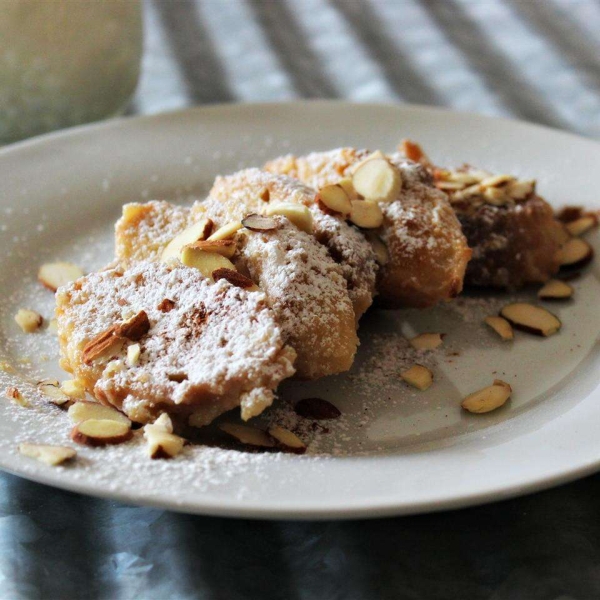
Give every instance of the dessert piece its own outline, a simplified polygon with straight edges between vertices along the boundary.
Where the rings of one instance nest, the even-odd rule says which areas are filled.
[[[223,280],[213,283],[197,270],[181,266],[173,267],[158,263],[140,262],[128,270],[115,268],[91,274],[59,289],[57,296],[57,317],[62,367],[73,374],[103,404],[117,408],[135,422],[151,423],[163,412],[198,426],[210,423],[217,415],[241,405],[242,418],[247,419],[258,414],[272,403],[277,384],[294,373],[293,362],[296,354],[285,342],[264,294],[246,291]],[[127,360],[130,345],[139,345],[140,353],[135,365]],[[95,419],[106,420],[99,412]]]
[[[460,294],[464,274],[470,253],[458,222],[444,194],[435,189],[430,175],[422,166],[406,159],[398,153],[387,157],[380,153],[350,148],[342,148],[326,152],[313,153],[302,157],[286,156],[267,163],[265,170],[291,176],[321,191],[335,183],[344,188],[350,197],[354,211],[350,212],[350,220],[360,227],[377,227],[370,233],[376,235],[385,246],[384,261],[380,268],[377,287],[381,304],[391,307],[427,307]]]
[[[142,219],[129,220],[129,204],[124,209],[124,215],[117,224],[117,258],[129,265],[142,258],[159,260],[172,239],[184,234],[173,226],[169,230],[170,238],[163,236],[159,245],[156,240],[161,236],[159,229],[170,214],[185,215],[186,222],[180,221],[180,227],[192,227],[209,219],[213,225],[213,233],[206,242],[235,241],[235,251],[229,260],[218,253],[202,251],[204,239],[183,248],[181,256],[185,263],[200,268],[203,262],[210,262],[210,269],[225,260],[229,263],[228,271],[236,269],[265,293],[286,341],[297,353],[296,376],[309,380],[350,369],[358,345],[353,308],[349,298],[341,268],[328,254],[326,249],[315,241],[312,235],[300,230],[283,215],[268,217],[269,225],[259,225],[256,218],[246,221],[247,210],[242,202],[227,204],[211,199],[205,202],[198,202],[190,210],[160,202],[151,202],[141,208]],[[242,219],[250,227],[241,227]],[[157,216],[163,210],[165,216]]]
[[[556,273],[560,266],[560,248],[569,238],[563,226],[555,217],[552,207],[536,193],[535,181],[518,179],[510,175],[495,175],[466,165],[455,170],[434,167],[427,157],[417,145],[411,142],[403,142],[404,152],[420,162],[432,173],[437,187],[447,193],[451,204],[460,221],[469,244],[473,251],[473,256],[468,265],[465,280],[467,285],[486,286],[514,289],[530,283],[544,283]]]
[[[285,214],[281,211],[300,211],[294,205],[307,207],[312,215],[312,231],[318,241],[326,247],[330,255],[341,267],[347,283],[348,293],[354,307],[357,321],[371,305],[375,291],[376,276],[378,268],[376,256],[371,246],[355,228],[345,222],[343,214],[338,210],[330,209],[321,202],[315,190],[290,177],[277,175],[256,169],[246,169],[231,175],[217,177],[208,197],[222,204],[226,214],[232,219],[246,212],[273,214]]]

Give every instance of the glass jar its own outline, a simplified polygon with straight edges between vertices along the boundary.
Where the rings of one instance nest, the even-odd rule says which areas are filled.
[[[139,0],[0,0],[0,143],[5,143],[52,130],[101,119],[122,112],[135,90],[139,75],[142,46],[141,4]]]

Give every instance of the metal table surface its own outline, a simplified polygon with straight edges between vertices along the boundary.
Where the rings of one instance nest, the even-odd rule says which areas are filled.
[[[347,522],[260,522],[197,517],[132,506],[67,493],[7,475],[0,475],[0,599],[257,599],[314,600],[345,599],[583,599],[600,598],[600,475],[527,497],[466,510],[403,518]],[[358,101],[418,102],[495,115],[514,116],[599,138],[600,134],[600,2],[587,0],[148,0],[145,5],[146,40],[141,81],[129,113],[147,114],[209,102],[284,100],[296,98],[341,98]]]

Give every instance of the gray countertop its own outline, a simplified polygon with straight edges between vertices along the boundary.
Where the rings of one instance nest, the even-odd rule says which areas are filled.
[[[345,599],[583,599],[600,598],[600,476],[594,476],[547,492],[467,510],[403,518],[347,522],[260,522],[189,516],[79,496],[6,475],[0,475],[0,599],[257,599],[314,600]],[[129,114],[146,114],[210,102],[285,100],[304,97],[340,98],[358,101],[412,102],[525,119],[600,138],[600,3],[593,0],[294,0],[149,0],[145,6],[146,43],[140,84]]]

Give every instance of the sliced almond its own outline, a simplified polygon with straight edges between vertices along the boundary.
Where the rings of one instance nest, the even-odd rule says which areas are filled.
[[[485,318],[485,323],[490,327],[504,340],[512,340],[514,337],[514,333],[511,324],[507,320],[502,317],[496,316],[489,316]]]
[[[265,432],[257,428],[246,425],[227,423],[219,424],[219,427],[222,431],[235,438],[242,443],[246,445],[261,447],[273,447],[275,444],[274,440]]]
[[[5,396],[17,404],[25,408],[30,406],[29,402],[20,391],[17,387],[12,386],[5,389]]]
[[[128,346],[127,351],[127,362],[129,366],[136,366],[139,360],[141,353],[141,348],[139,343],[135,343],[137,344],[132,344]]]
[[[181,437],[172,433],[172,428],[169,432],[163,423],[156,422],[152,424],[144,426],[144,437],[147,442],[147,448],[148,454],[151,459],[167,459],[172,458],[180,454],[186,441]],[[162,416],[168,416],[164,413]]]
[[[102,419],[88,419],[77,424],[71,431],[71,439],[75,442],[79,444],[95,447],[118,444],[122,443],[128,440],[132,437],[133,433],[129,425],[121,421]]]
[[[516,180],[509,183],[508,184],[505,189],[508,196],[514,200],[519,201],[524,200],[534,193],[536,181],[532,180]]]
[[[409,384],[422,391],[426,390],[433,384],[433,373],[426,367],[415,363],[411,368],[401,373],[401,378]]]
[[[585,266],[592,260],[594,253],[593,248],[585,241],[579,238],[575,237],[566,242],[560,250],[559,258],[561,267],[577,269]]]
[[[236,244],[234,240],[215,240],[211,241],[205,240],[207,241],[199,241],[189,245],[189,247],[219,254],[227,258],[232,258],[236,250]]]
[[[82,270],[71,262],[56,262],[54,263],[47,263],[41,266],[38,272],[38,280],[47,288],[54,292],[60,287],[83,276]]]
[[[224,268],[232,270],[236,270],[232,262],[228,259],[220,254],[205,251],[186,246],[181,253],[181,262],[185,265],[189,267],[195,268],[201,272],[206,278],[212,279],[212,274],[216,269]]]
[[[307,398],[299,401],[294,405],[294,410],[298,415],[308,419],[321,420],[336,419],[341,416],[341,411],[329,401],[319,398]]]
[[[114,325],[100,333],[86,344],[83,348],[82,357],[83,363],[89,366],[96,361],[106,360],[115,355],[119,354],[125,342],[124,338],[117,335],[118,325]]]
[[[255,291],[259,289],[251,279],[238,272],[237,271],[225,268],[220,268],[213,271],[212,276],[215,282],[224,279],[234,286],[251,291]]]
[[[225,240],[233,238],[237,231],[239,231],[242,227],[242,223],[238,221],[235,221],[228,223],[218,229],[211,235],[207,239],[207,241],[214,241]]]
[[[554,279],[547,282],[538,292],[538,298],[545,300],[565,300],[571,298],[575,290],[570,285],[563,281]]]
[[[164,249],[161,255],[161,262],[168,262],[169,260],[178,258],[183,247],[187,245],[206,238],[212,226],[212,221],[209,219],[204,219],[192,225],[172,239]]]
[[[350,221],[359,227],[367,229],[374,229],[380,227],[383,223],[383,214],[378,204],[377,203],[365,200],[353,200],[351,203]]]
[[[78,424],[86,420],[94,419],[95,420],[107,420],[116,421],[131,426],[131,422],[128,417],[114,408],[90,401],[79,401],[71,405],[68,411],[68,414],[73,423]]]
[[[274,219],[268,216],[252,213],[242,219],[242,225],[249,230],[258,232],[263,231],[271,231],[279,228],[278,222]]]
[[[340,184],[331,184],[325,186],[320,189],[317,195],[317,201],[323,204],[326,208],[335,213],[341,214],[345,216],[350,214],[352,207],[351,198]]]
[[[138,341],[150,330],[150,322],[147,313],[142,310],[126,321],[118,326],[115,332],[116,337],[126,338],[131,341]]]
[[[85,399],[86,395],[86,391],[84,383],[78,379],[72,379],[63,381],[60,387],[61,391],[68,396],[73,399]]]
[[[541,307],[526,303],[513,303],[501,308],[500,315],[510,322],[513,327],[520,330],[537,335],[546,337],[555,334],[561,327],[561,321],[552,313]]]
[[[374,202],[392,202],[397,199],[402,188],[402,179],[399,169],[391,164],[383,155],[379,154],[375,157],[371,156],[357,166],[354,171],[352,177],[352,181],[355,191],[367,200]]]
[[[57,406],[63,406],[72,402],[72,399],[60,389],[60,383],[56,380],[42,380],[37,385],[38,390],[49,398],[51,403],[55,404]]]
[[[174,309],[176,305],[176,303],[172,300],[168,298],[165,298],[158,304],[157,309],[163,313],[167,313]]]
[[[379,265],[383,266],[389,262],[389,253],[386,245],[383,241],[378,235],[373,232],[366,232],[366,237],[370,244],[375,254],[376,260]]]
[[[25,456],[35,459],[49,466],[56,466],[72,459],[76,456],[76,450],[69,447],[48,445],[28,443],[21,443],[18,447],[20,453]]]
[[[570,235],[576,237],[582,235],[597,225],[597,219],[593,216],[587,215],[580,218],[570,222],[566,223],[565,227]]]
[[[444,334],[436,333],[431,333],[429,332],[420,334],[409,340],[412,347],[418,350],[433,350],[439,347],[443,342]]]
[[[285,428],[275,425],[268,428],[268,434],[278,442],[278,445],[287,451],[298,454],[302,454],[306,452],[307,446],[297,435]]]
[[[346,193],[349,199],[353,200],[358,198],[358,195],[355,189],[351,178],[347,177],[337,181],[337,185],[341,186]]]
[[[174,430],[172,421],[170,417],[167,413],[162,413],[152,424],[153,427],[158,428],[164,431],[169,433],[173,433],[173,429]]]
[[[501,206],[509,202],[509,198],[505,192],[503,188],[491,187],[483,189],[483,195],[487,203],[492,204],[497,206]]]
[[[511,175],[505,174],[501,174],[499,175],[492,175],[481,180],[480,183],[483,188],[498,187],[503,185],[514,181],[515,177]]]
[[[35,311],[28,309],[19,309],[14,318],[15,321],[25,333],[33,333],[41,327],[43,323],[43,317]]]
[[[462,408],[472,413],[480,414],[490,412],[504,405],[511,395],[512,389],[510,385],[500,380],[495,380],[493,385],[479,390],[465,397],[461,404]]]
[[[286,217],[289,221],[301,230],[312,235],[313,231],[313,220],[312,215],[307,207],[302,205],[290,203],[275,203],[267,206],[265,212],[266,216],[273,216],[278,215]]]
[[[424,164],[430,164],[430,161],[428,157],[423,151],[420,145],[408,139],[403,139],[399,147],[400,152],[407,158],[412,161]]]

